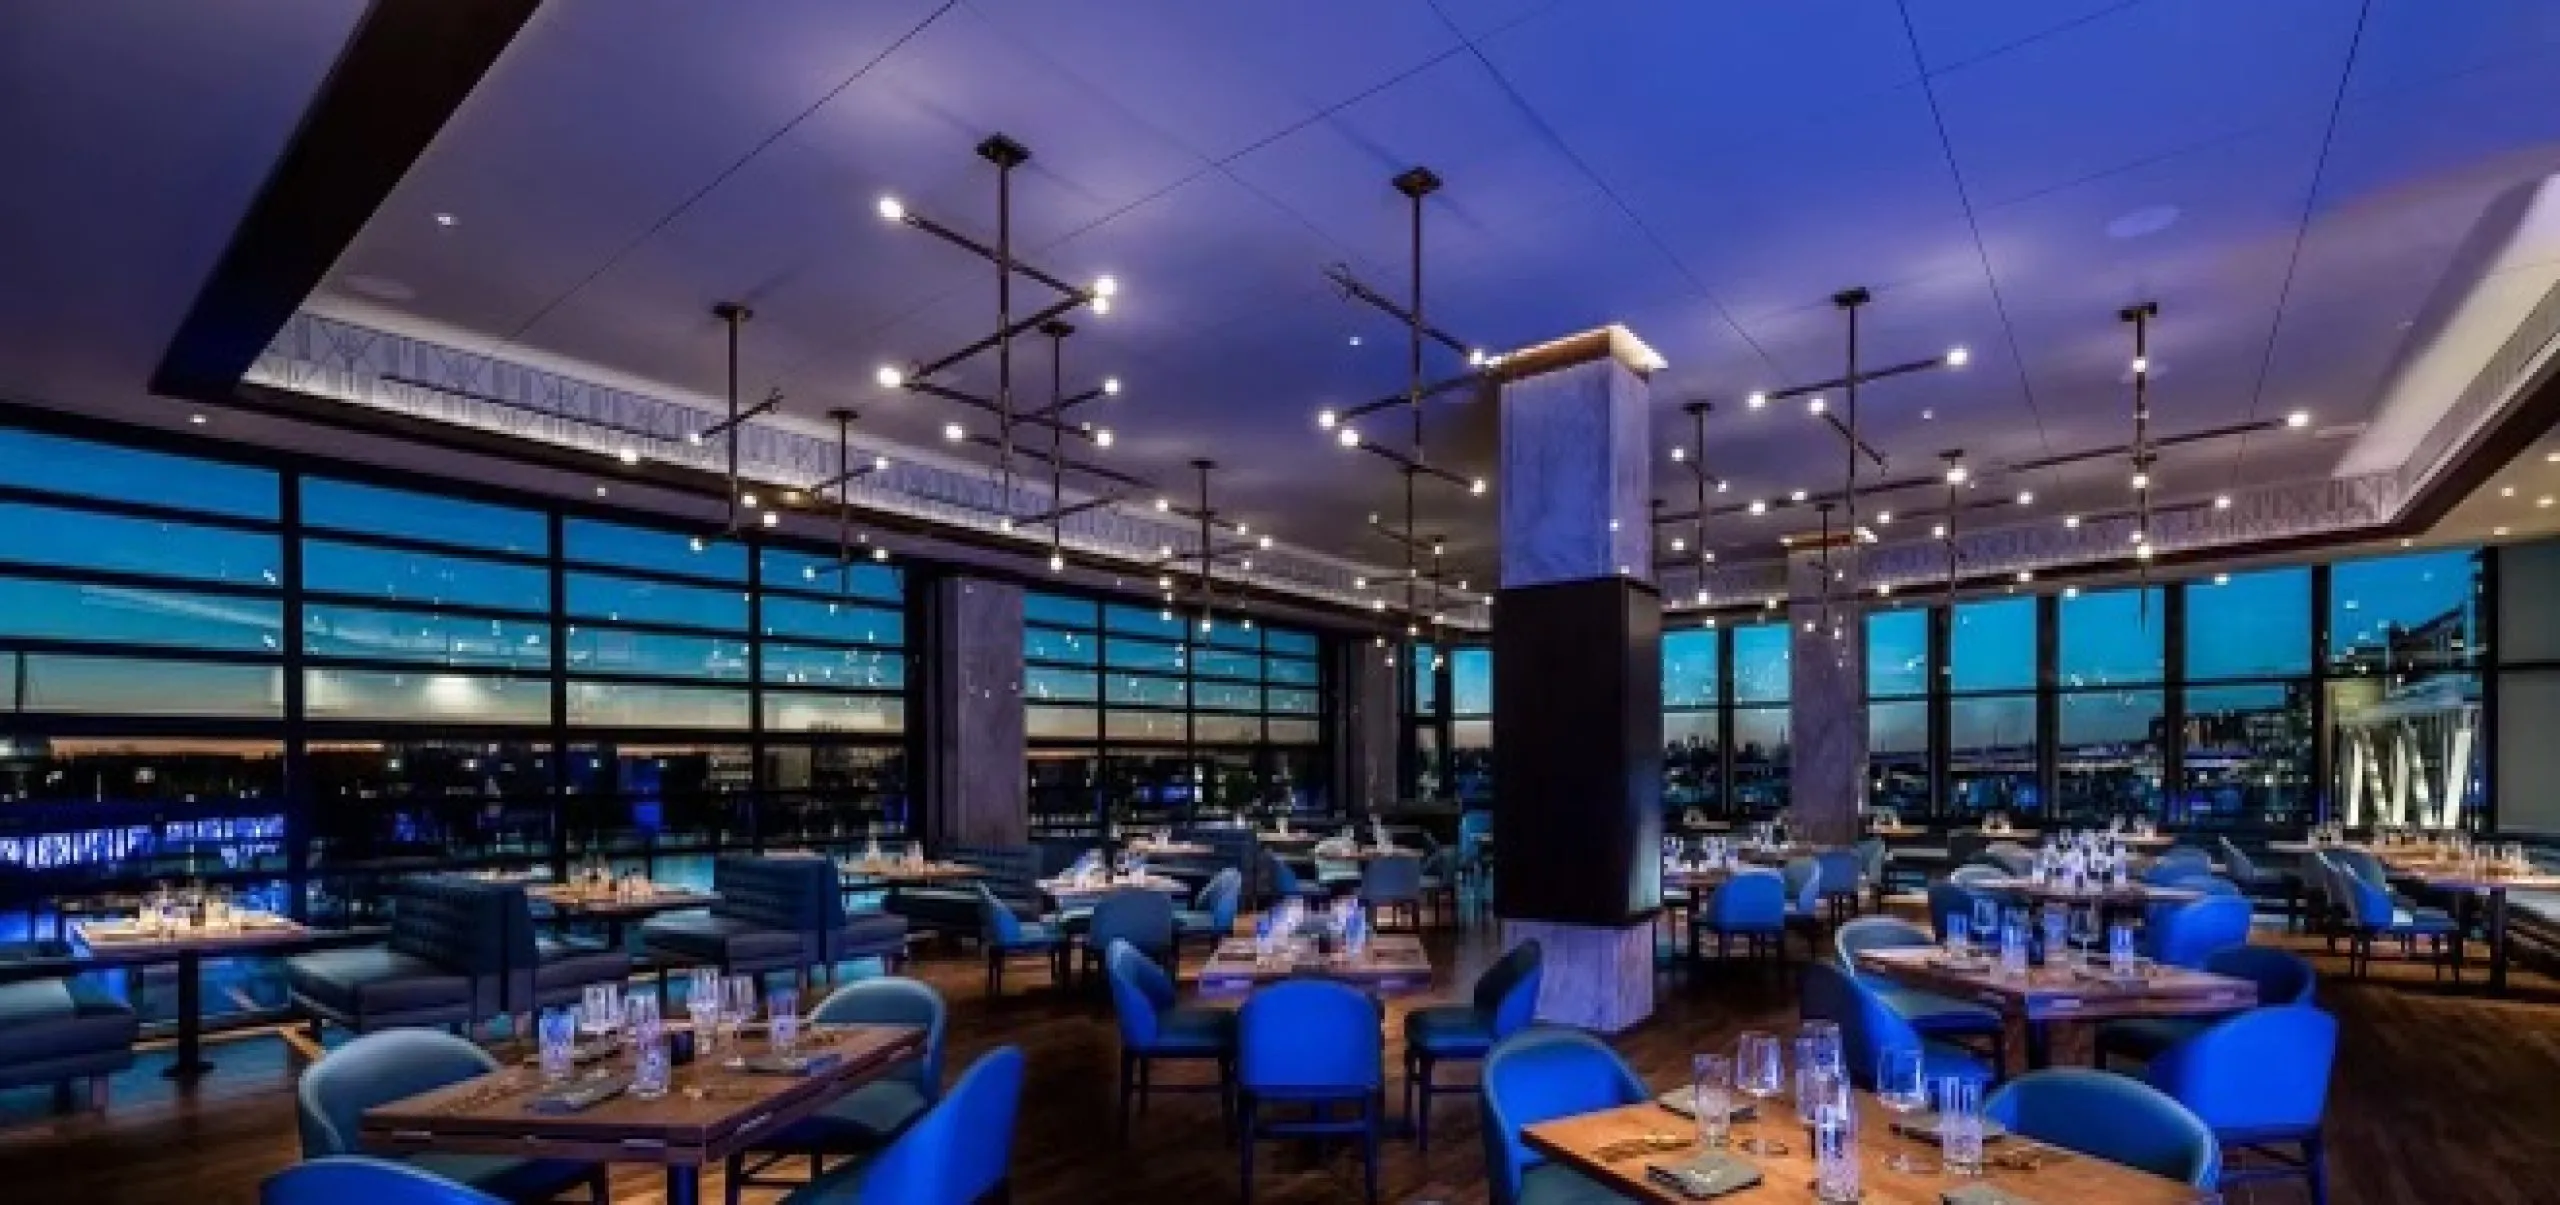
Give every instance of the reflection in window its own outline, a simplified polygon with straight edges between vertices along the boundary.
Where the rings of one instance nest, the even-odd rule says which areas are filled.
[[[1791,714],[1786,705],[1774,706],[1737,706],[1732,713],[1733,728],[1732,785],[1734,808],[1747,815],[1764,816],[1786,808],[1791,801]],[[1738,670],[1744,661],[1737,641],[1736,662]],[[1782,641],[1786,634],[1784,626],[1774,626]],[[1747,628],[1735,631],[1738,639]]]
[[[2328,658],[2333,674],[2384,675],[2475,664],[2482,650],[2478,627],[2478,551],[2455,549],[2341,563],[2332,568]]]
[[[1889,609],[1870,613],[1867,618],[1867,688],[1870,698],[1907,698],[1925,695],[1929,688],[1928,610],[1920,609]]]
[[[903,731],[904,703],[902,696],[833,694],[806,691],[768,690],[763,696],[764,726],[768,731],[894,734]]]
[[[1714,707],[1719,701],[1721,670],[1718,629],[1699,628],[1667,632],[1662,639],[1662,685],[1664,706],[1671,708]]]
[[[896,745],[839,741],[821,736],[808,744],[769,745],[764,752],[768,801],[759,820],[765,846],[847,853],[861,849],[875,834],[888,840],[917,834],[906,793],[906,754]]]
[[[1718,713],[1712,710],[1667,711],[1663,719],[1665,745],[1663,801],[1669,820],[1675,820],[1689,808],[1696,807],[1712,815],[1722,813],[1722,761]]]
[[[0,480],[17,487],[117,501],[148,499],[157,506],[273,522],[278,516],[279,489],[275,472],[190,457],[114,446],[24,430],[0,431]]]
[[[747,597],[735,588],[685,586],[651,580],[578,572],[566,576],[564,608],[573,617],[625,622],[645,622],[730,630],[745,629],[747,622]],[[769,615],[766,630],[775,628]]]
[[[1952,689],[1959,692],[2034,688],[2036,681],[2036,602],[2032,597],[1960,604],[1955,607],[1950,652]]]
[[[270,665],[240,665],[76,655],[0,653],[0,667],[13,672],[7,687],[15,711],[123,716],[182,716],[273,719],[282,717],[281,669]]]
[[[2162,592],[2157,589],[2109,590],[2059,598],[2059,680],[2063,690],[2160,682],[2164,676],[2163,635],[2167,620]]]
[[[535,566],[479,561],[449,555],[308,539],[303,546],[305,587],[311,591],[427,606],[460,605],[540,613],[548,610],[550,594],[548,570]]]
[[[0,502],[1,560],[29,566],[115,572],[273,588],[280,586],[281,544],[277,535],[169,521],[85,512],[24,503]]]
[[[752,754],[744,745],[583,741],[570,745],[563,768],[569,794],[564,803],[565,836],[573,860],[593,852],[625,865],[644,866],[659,879],[709,887],[710,863],[697,855],[728,847],[745,847],[751,832]]]
[[[1928,814],[1932,797],[1926,700],[1875,701],[1868,704],[1869,807],[1892,809],[1899,815],[1916,823]]]
[[[281,604],[273,598],[196,594],[122,586],[0,577],[0,636],[45,640],[267,653],[280,652]]]
[[[895,651],[794,645],[768,642],[763,647],[762,675],[766,683],[890,691],[903,690],[906,679],[904,654]]]
[[[1950,729],[1949,772],[1952,810],[1961,817],[1977,817],[1988,811],[2032,812],[2038,810],[2036,700],[2033,695],[1956,697],[1949,703]]]
[[[2313,822],[2315,784],[2312,691],[2308,682],[2286,682],[2192,688],[2186,691],[2183,752],[2185,781],[2179,813],[2168,819],[2179,824],[2220,829],[2238,829],[2265,826],[2288,828]]]
[[[749,647],[743,639],[683,636],[625,630],[589,624],[570,627],[568,641],[568,666],[572,673],[744,680],[748,675]],[[768,662],[768,680],[773,676]]]
[[[563,522],[563,560],[610,568],[643,570],[729,582],[744,580],[747,549],[735,540],[707,541],[693,535],[657,528],[635,527],[572,516]]]
[[[511,724],[548,724],[551,711],[550,685],[546,680],[453,672],[383,671],[314,668],[304,671],[306,711],[314,719]]]
[[[748,693],[742,689],[583,681],[568,683],[568,723],[578,726],[743,729],[748,728]]]
[[[1740,704],[1786,702],[1791,696],[1791,633],[1784,623],[1741,625],[1732,630],[1733,699]]]
[[[534,555],[548,555],[548,521],[544,514],[446,497],[319,478],[306,478],[302,483],[302,519],[307,526],[412,539],[478,550]]]
[[[833,553],[815,554],[792,549],[767,547],[760,554],[761,581],[767,589],[783,589],[869,600],[895,608],[903,602],[903,574],[894,566],[857,560],[841,564]]]
[[[8,740],[0,770],[0,869],[39,873],[63,883],[281,872],[284,867],[283,756],[281,742],[206,738],[17,737]]]
[[[846,602],[769,595],[763,602],[762,621],[765,635],[803,638],[865,644],[891,645],[904,642],[903,617],[898,611]]]
[[[304,609],[304,648],[314,656],[383,661],[403,661],[435,666],[495,668],[548,673],[552,656],[548,621],[466,617],[431,612],[399,611],[310,602]]]
[[[2186,674],[2190,681],[2259,677],[2290,677],[2310,674],[2312,651],[2311,571],[2303,567],[2224,575],[2191,581],[2186,592]]]
[[[2117,816],[2157,815],[2164,767],[2163,699],[2159,689],[2067,692],[2059,697],[2058,744],[2059,820],[2071,825],[2097,825]]]

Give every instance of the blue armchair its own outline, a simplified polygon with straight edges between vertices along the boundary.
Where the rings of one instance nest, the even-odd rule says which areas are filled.
[[[2253,909],[2245,896],[2210,894],[2156,912],[2147,926],[2148,953],[2157,963],[2186,968],[2201,968],[2210,954],[2227,947],[2248,944]]]
[[[640,927],[643,950],[665,966],[713,965],[726,974],[755,976],[759,984],[774,971],[789,971],[803,979],[809,967],[825,962],[829,940],[842,921],[839,874],[833,863],[820,857],[722,857],[714,863],[714,889],[719,898],[706,910],[665,914],[647,920]]]
[[[2200,1188],[2213,1188],[2219,1179],[2220,1154],[2218,1140],[2204,1122],[2175,1099],[2141,1081],[2101,1071],[2071,1068],[2030,1072],[2004,1084],[1985,1099],[1985,1114],[2021,1136],[2145,1171]]]
[[[2343,910],[2343,928],[2349,942],[2350,975],[2362,979],[2369,971],[2374,941],[2384,938],[2398,938],[2405,953],[2412,952],[2418,939],[2426,939],[2431,945],[2430,965],[2440,979],[2450,957],[2458,979],[2461,933],[2450,917],[2438,911],[2402,908],[2386,888],[2364,879],[2346,867],[2331,863],[2326,870],[2330,894]]]
[[[1483,1066],[1481,1108],[1486,1171],[1494,1205],[1599,1205],[1624,1199],[1566,1167],[1549,1162],[1526,1146],[1520,1135],[1527,1125],[1642,1102],[1650,1096],[1646,1087],[1614,1050],[1586,1032],[1560,1029],[1529,1029],[1504,1040],[1489,1053]]]
[[[2005,1023],[1997,1009],[1910,987],[1859,972],[1856,957],[1861,950],[1930,947],[1936,944],[1928,931],[1911,922],[1891,917],[1860,917],[1845,924],[1835,933],[1835,947],[1841,967],[1923,1037],[1963,1037],[1988,1039],[1991,1066],[2005,1066]]]
[[[2316,972],[2307,960],[2289,951],[2263,946],[2233,945],[2215,951],[2204,958],[2201,968],[2211,973],[2251,980],[2255,986],[2259,1008],[2312,1003],[2316,989]],[[2144,1062],[2218,1024],[2227,1018],[2148,1017],[2109,1021],[2098,1027],[2095,1040],[2097,1065],[2103,1068],[2111,1056]]]
[[[759,1178],[791,1154],[808,1156],[812,1181],[824,1174],[826,1157],[859,1155],[877,1149],[902,1133],[939,1101],[948,1010],[940,994],[924,982],[902,977],[882,977],[850,983],[831,994],[811,1011],[807,1020],[816,1025],[886,1024],[919,1026],[926,1032],[920,1054],[757,1144],[751,1152],[733,1153],[727,1161],[726,1202],[737,1205],[742,1187],[782,1187],[786,1184]],[[750,1153],[764,1158],[752,1166],[747,1163]]]
[[[1064,983],[1066,976],[1067,943],[1063,932],[1053,923],[1021,920],[983,881],[974,887],[979,900],[980,938],[986,961],[986,991],[990,999],[1002,995],[1002,974],[1007,961],[1019,956],[1038,953],[1049,960],[1053,982]]]
[[[1195,898],[1192,908],[1177,910],[1175,916],[1177,938],[1206,937],[1214,943],[1232,932],[1240,904],[1243,884],[1241,873],[1232,867],[1219,870],[1203,887]]]
[[[942,1100],[878,1154],[832,1171],[782,1198],[781,1205],[945,1205],[1008,1197],[1010,1163],[1026,1060],[1017,1046],[1002,1046],[988,1052],[969,1067]]]
[[[2162,1052],[2147,1070],[2144,1080],[2200,1118],[2224,1148],[2255,1150],[2272,1162],[2222,1168],[2219,1186],[2252,1180],[2301,1176],[2307,1180],[2314,1205],[2326,1205],[2326,1183],[2322,1120],[2336,1052],[2338,1026],[2333,1017],[2308,1004],[2259,1008],[2217,1024]],[[2289,1158],[2279,1147],[2297,1147],[2298,1155]]]
[[[1700,932],[1715,934],[1717,958],[1727,958],[1733,938],[1743,938],[1749,953],[1756,957],[1766,950],[1773,953],[1782,963],[1785,959],[1785,934],[1788,918],[1786,887],[1780,875],[1762,870],[1740,871],[1715,888],[1704,904],[1692,909],[1690,943],[1693,956],[1703,954]]]
[[[1125,940],[1115,939],[1107,949],[1105,968],[1121,1037],[1118,1111],[1119,1135],[1126,1142],[1133,1099],[1141,1111],[1153,1090],[1180,1091],[1214,1090],[1219,1096],[1222,1117],[1231,1123],[1237,1037],[1237,1014],[1223,1009],[1178,1007],[1176,985],[1164,971]],[[1152,1070],[1156,1060],[1214,1061],[1218,1073],[1214,1088],[1154,1084]]]
[[[1262,855],[1271,886],[1274,901],[1294,898],[1314,902],[1320,902],[1330,897],[1330,890],[1322,885],[1302,881],[1287,861],[1266,849]]]
[[[266,1178],[260,1185],[260,1205],[342,1205],[359,1200],[369,1205],[505,1205],[503,1200],[403,1162],[367,1156],[341,1155],[305,1161]]]
[[[1479,1060],[1496,1044],[1533,1022],[1544,973],[1541,944],[1534,939],[1521,942],[1477,978],[1468,1004],[1418,1008],[1405,1015],[1406,1114],[1415,1120],[1417,1147],[1427,1150],[1430,1133],[1429,1109],[1432,1095],[1473,1090],[1469,1085],[1439,1085],[1434,1078],[1440,1062]]]
[[[1417,855],[1394,855],[1373,858],[1362,866],[1358,898],[1371,909],[1383,928],[1390,917],[1399,914],[1409,917],[1415,930],[1421,929],[1423,890],[1422,858]]]
[[[1866,857],[1857,849],[1845,848],[1819,852],[1815,858],[1816,891],[1827,908],[1830,920],[1835,924],[1857,913],[1861,894],[1867,886]]]
[[[361,1117],[368,1109],[499,1070],[495,1059],[463,1038],[433,1030],[395,1029],[360,1035],[305,1069],[296,1087],[298,1123],[304,1159],[359,1154]],[[522,1203],[546,1202],[572,1187],[587,1186],[595,1203],[609,1200],[606,1166],[595,1163],[428,1152],[407,1158],[409,1166],[503,1200]]]
[[[1241,1135],[1240,1184],[1242,1199],[1250,1205],[1255,1142],[1260,1137],[1296,1138],[1356,1135],[1361,1139],[1367,1201],[1376,1202],[1383,1087],[1382,1042],[1376,1001],[1342,983],[1319,979],[1294,979],[1255,992],[1239,1010],[1236,1088]],[[1283,1120],[1264,1116],[1297,1105],[1307,1109],[1302,1118]],[[1332,1111],[1343,1104],[1352,1107],[1347,1119]]]
[[[1927,1076],[1933,1081],[1954,1075],[1986,1082],[1996,1078],[1994,1069],[1960,1046],[1927,1039],[1864,984],[1831,963],[1816,961],[1807,966],[1802,985],[1799,1006],[1801,1018],[1828,1020],[1840,1025],[1845,1069],[1858,1087],[1873,1090],[1880,1057],[1886,1050],[1900,1047],[1921,1050]]]
[[[1160,965],[1175,965],[1176,915],[1170,898],[1160,892],[1138,888],[1120,888],[1101,897],[1084,923],[1083,958],[1086,972],[1100,972],[1104,954],[1114,941],[1125,941]]]
[[[86,1079],[91,1107],[104,1111],[110,1076],[131,1066],[140,1023],[134,1010],[83,976],[32,980],[0,985],[0,1088],[49,1083],[55,1085],[57,1105],[68,1105],[72,1081]]]

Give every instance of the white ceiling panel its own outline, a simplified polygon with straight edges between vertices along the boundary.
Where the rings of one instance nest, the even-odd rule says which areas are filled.
[[[1903,0],[1900,6],[1907,15],[1911,34],[1929,71],[1941,71],[2018,47],[2027,42],[2140,3],[2145,0]]]
[[[2464,71],[2523,60],[2547,59],[2560,49],[2560,7],[2543,0],[2372,0],[2347,90],[2349,101],[2365,100]]]

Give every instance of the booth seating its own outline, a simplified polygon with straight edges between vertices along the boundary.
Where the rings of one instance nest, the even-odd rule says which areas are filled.
[[[843,906],[836,866],[825,858],[739,857],[721,857],[714,865],[714,889],[718,897],[705,911],[671,914],[650,919],[640,927],[644,951],[668,965],[715,965],[725,974],[763,975],[787,969],[804,980],[811,966],[831,967],[842,959],[875,956],[893,960],[904,956],[905,921],[882,913],[847,914]]]
[[[0,985],[0,1089],[50,1083],[56,1086],[58,1102],[68,1104],[74,1081],[87,1080],[91,1107],[103,1110],[107,1104],[108,1077],[131,1066],[139,1026],[135,1011],[84,977],[32,980]]]
[[[903,885],[890,894],[884,908],[914,929],[954,936],[975,936],[981,931],[980,899],[975,884],[982,881],[1018,918],[1035,919],[1041,914],[1039,849],[1031,846],[956,846],[940,851],[942,859],[970,866],[981,872],[975,882],[963,881],[933,886]]]
[[[622,983],[632,974],[632,960],[626,952],[603,944],[541,934],[535,925],[529,899],[521,884],[489,885],[507,898],[508,958],[507,1011],[516,1015],[580,1002],[585,986],[598,983]]]
[[[509,907],[523,908],[522,890],[460,876],[422,875],[400,879],[392,888],[390,932],[385,945],[312,951],[283,960],[284,977],[291,1001],[308,1016],[314,1033],[331,1021],[360,1033],[405,1026],[467,1026],[509,1012],[508,987],[510,940],[526,930],[514,925]]]

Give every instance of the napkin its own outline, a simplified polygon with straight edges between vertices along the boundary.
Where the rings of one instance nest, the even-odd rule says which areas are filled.
[[[580,1112],[620,1095],[629,1087],[629,1081],[620,1077],[585,1082],[547,1092],[528,1102],[527,1111],[544,1114],[567,1114]]]
[[[1939,1113],[1929,1112],[1895,1120],[1891,1127],[1894,1132],[1908,1138],[1931,1143],[1941,1141]],[[1991,1142],[2005,1138],[2008,1133],[2004,1124],[1987,1116],[1982,1119],[1984,1142]]]
[[[1694,1096],[1692,1088],[1680,1087],[1663,1092],[1655,1098],[1657,1103],[1666,1110],[1685,1118],[1695,1119]],[[1755,1116],[1754,1106],[1747,1101],[1735,1100],[1730,1104],[1729,1115],[1730,1120],[1747,1120]]]
[[[1756,1186],[1763,1179],[1760,1170],[1752,1164],[1735,1156],[1721,1152],[1705,1154],[1680,1164],[1646,1164],[1646,1174],[1649,1179],[1692,1200],[1709,1199]]]
[[[748,1059],[735,1059],[728,1065],[751,1074],[767,1075],[804,1076],[818,1074],[831,1069],[842,1060],[842,1054],[828,1053],[816,1055],[785,1056],[766,1055]]]

